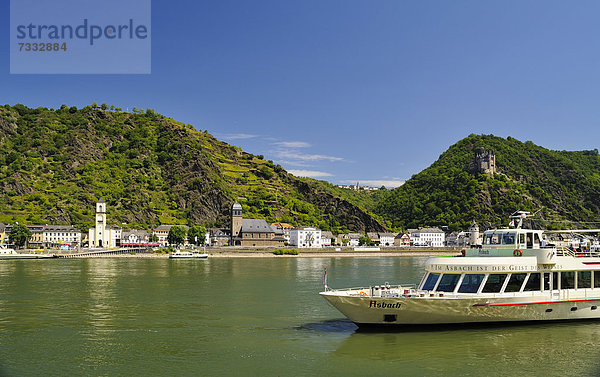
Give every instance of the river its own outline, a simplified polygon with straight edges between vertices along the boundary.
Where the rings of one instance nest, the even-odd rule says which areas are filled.
[[[0,374],[10,376],[230,376],[234,375],[255,376],[380,376],[403,375],[485,376],[528,375],[561,376],[597,376],[600,371],[600,321],[475,328],[448,328],[434,331],[388,332],[361,332],[317,294],[322,288],[324,267],[328,268],[328,284],[334,288],[384,283],[419,283],[426,258],[418,257],[350,258],[217,258],[205,260],[182,260],[125,258],[0,261]]]

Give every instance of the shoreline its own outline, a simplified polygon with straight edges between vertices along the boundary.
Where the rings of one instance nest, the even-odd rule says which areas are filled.
[[[343,258],[396,257],[407,257],[460,256],[461,252],[454,250],[435,250],[377,251],[368,252],[362,251],[357,252],[351,251],[299,251],[299,255],[276,255],[271,251],[228,250],[224,251],[207,251],[209,258],[339,258]],[[74,259],[115,258],[139,258],[150,259],[159,258],[168,259],[169,254],[147,253],[141,253],[131,254],[128,253],[124,254],[100,254],[90,255],[64,254],[56,254],[59,258]],[[54,253],[43,253],[47,255],[51,255]]]

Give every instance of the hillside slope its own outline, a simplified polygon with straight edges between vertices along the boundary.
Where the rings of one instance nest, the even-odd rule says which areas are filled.
[[[0,107],[0,222],[75,224],[85,230],[93,223],[94,203],[101,194],[109,206],[109,222],[148,229],[159,224],[202,224],[208,226],[227,226],[230,206],[236,200],[243,204],[245,217],[264,218],[270,221],[282,221],[297,225],[314,225],[335,231],[344,229],[377,231],[385,228],[352,197],[344,197],[313,180],[295,178],[278,165],[216,139],[207,132],[198,132],[194,128],[150,111],[129,113],[101,110],[88,106],[80,110],[64,106],[57,110],[43,108],[31,109],[22,105]]]
[[[471,135],[452,146],[445,152],[430,167],[415,175],[402,186],[390,192],[378,202],[375,211],[396,227],[407,228],[425,225],[447,226],[451,229],[467,229],[469,222],[474,219],[485,226],[508,225],[508,215],[517,210],[540,211],[538,215],[538,226],[554,228],[572,226],[585,226],[585,222],[600,221],[600,159],[597,151],[552,151],[536,145],[529,141],[524,143],[510,137],[506,139],[490,135]],[[469,168],[479,148],[495,152],[497,172],[492,175],[482,174]]]

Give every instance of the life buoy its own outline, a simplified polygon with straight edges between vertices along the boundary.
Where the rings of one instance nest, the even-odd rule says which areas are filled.
[[[367,293],[366,293],[362,291],[361,290],[360,295],[365,296],[367,296]]]
[[[522,256],[522,250],[520,249],[515,249],[513,253],[513,256],[517,257],[518,255],[518,257]]]
[[[464,257],[466,254],[466,250],[464,249],[461,250],[461,255]]]

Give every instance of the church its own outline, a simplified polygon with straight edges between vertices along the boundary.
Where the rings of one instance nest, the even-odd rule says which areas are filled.
[[[101,195],[96,205],[95,226],[89,229],[88,239],[90,248],[114,248],[120,245],[121,234],[122,228],[117,226],[111,226],[107,224],[106,205]]]
[[[243,219],[242,212],[242,205],[236,202],[232,205],[231,220],[231,231],[230,235],[231,239],[229,245],[236,246],[265,247],[279,247],[284,246],[285,240],[282,233],[280,234],[263,219]]]

